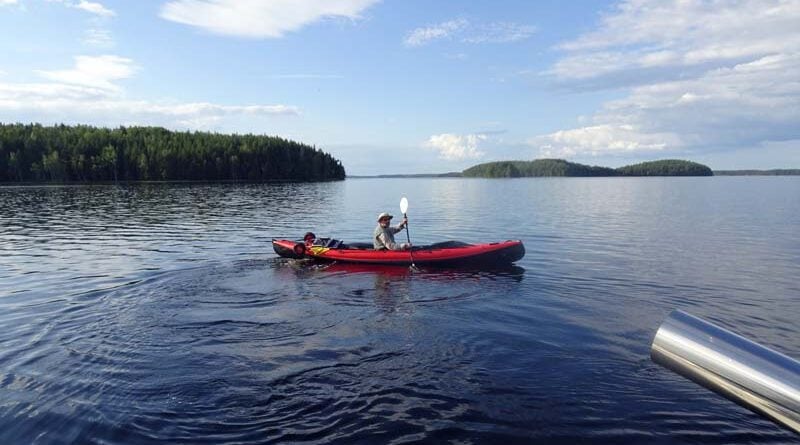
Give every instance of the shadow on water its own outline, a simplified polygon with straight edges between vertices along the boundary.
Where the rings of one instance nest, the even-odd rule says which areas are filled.
[[[490,277],[506,277],[521,281],[525,272],[525,268],[515,265],[504,265],[492,267],[441,267],[417,266],[416,269],[407,266],[377,265],[336,262],[327,264],[309,264],[309,267],[316,267],[321,270],[332,273],[356,274],[361,273],[385,276],[406,276],[415,275],[422,278],[437,277],[456,279],[472,276]]]
[[[324,281],[332,288],[340,288],[344,299],[339,303],[363,305],[370,297],[376,306],[385,310],[395,310],[399,305],[410,304],[421,304],[460,299],[476,296],[474,284],[484,282],[513,283],[522,281],[526,269],[515,265],[505,265],[498,267],[479,268],[471,267],[422,267],[412,268],[407,266],[362,264],[341,262],[323,263],[307,260],[297,260],[275,259],[275,267],[279,269],[288,268],[299,276]],[[436,286],[445,287],[452,292],[437,292]],[[363,287],[371,283],[373,287]]]

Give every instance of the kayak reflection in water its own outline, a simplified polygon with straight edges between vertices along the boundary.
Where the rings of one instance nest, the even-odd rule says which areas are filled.
[[[378,215],[378,225],[375,229],[373,235],[373,244],[375,250],[382,250],[386,249],[391,250],[407,250],[411,248],[410,243],[395,243],[394,234],[400,232],[407,225],[408,221],[405,217],[399,225],[393,227],[389,224],[394,215],[384,212]]]

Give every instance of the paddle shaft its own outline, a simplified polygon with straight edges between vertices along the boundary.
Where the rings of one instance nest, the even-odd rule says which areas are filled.
[[[408,225],[407,215],[408,214],[404,213],[404,219],[406,220],[405,229],[406,230],[407,238],[409,246],[409,250],[411,261],[411,267],[415,267],[414,263],[413,254],[410,238],[410,231]]]

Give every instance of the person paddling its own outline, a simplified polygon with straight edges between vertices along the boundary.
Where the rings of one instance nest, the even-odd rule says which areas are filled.
[[[383,212],[378,215],[378,225],[375,229],[373,235],[373,244],[375,250],[382,250],[386,249],[391,250],[407,250],[411,248],[411,243],[395,243],[394,234],[400,232],[406,226],[408,222],[406,218],[398,225],[394,227],[390,225],[393,215]]]

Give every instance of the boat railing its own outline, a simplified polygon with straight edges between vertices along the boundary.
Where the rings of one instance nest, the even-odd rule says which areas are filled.
[[[800,433],[800,362],[709,322],[677,309],[671,313],[658,330],[651,345],[651,356],[652,360],[749,409],[766,417],[796,433]]]

